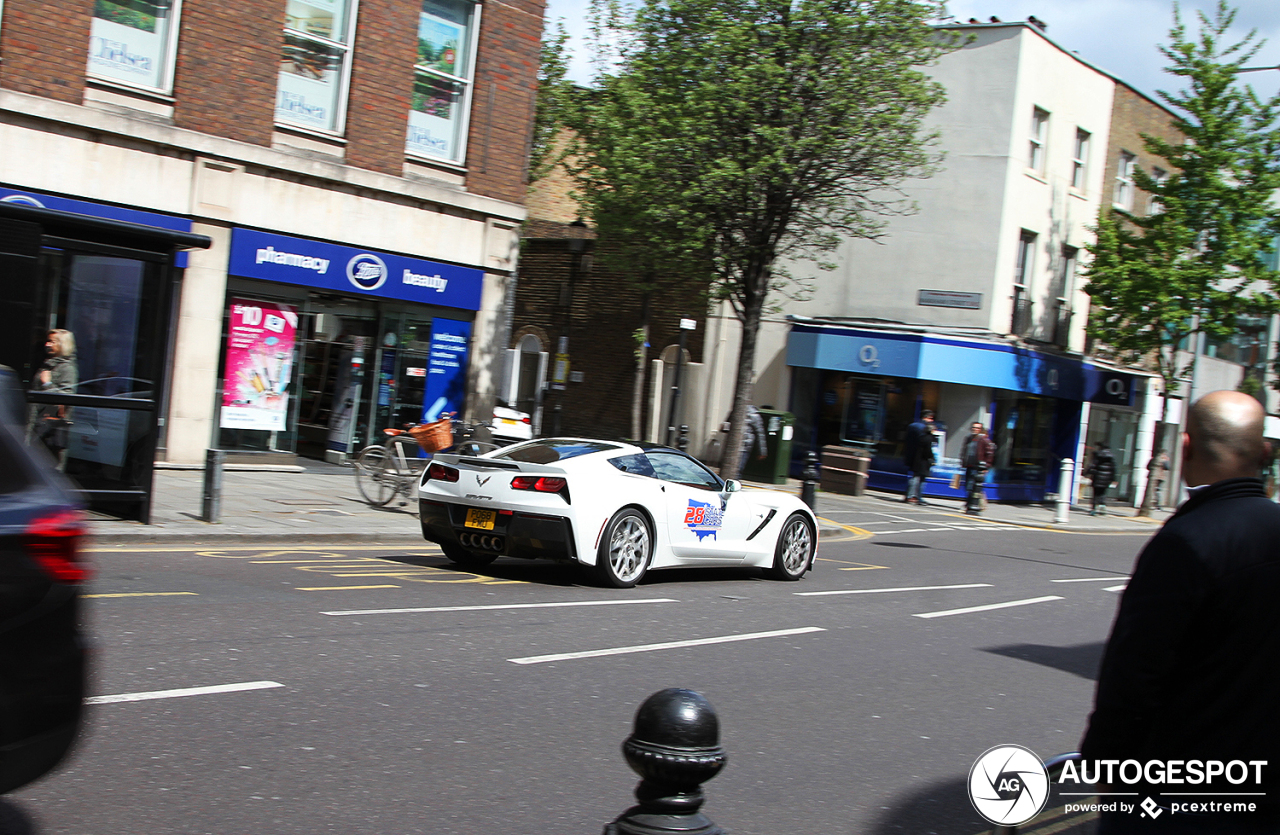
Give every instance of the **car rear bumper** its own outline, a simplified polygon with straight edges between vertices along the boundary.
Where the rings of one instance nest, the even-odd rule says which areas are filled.
[[[565,517],[521,511],[498,514],[492,531],[465,527],[467,505],[424,499],[419,500],[419,514],[424,538],[433,542],[464,547],[477,552],[532,559],[577,560],[571,521]]]

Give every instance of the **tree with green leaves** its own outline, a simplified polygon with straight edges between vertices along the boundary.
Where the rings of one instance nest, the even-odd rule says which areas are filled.
[[[1262,45],[1252,32],[1236,43],[1223,42],[1236,14],[1221,0],[1212,18],[1198,11],[1198,33],[1189,33],[1176,7],[1169,45],[1160,47],[1169,64],[1166,71],[1183,81],[1184,90],[1157,93],[1176,115],[1174,124],[1187,139],[1179,144],[1143,134],[1145,149],[1167,162],[1168,175],[1159,180],[1139,169],[1134,172],[1137,186],[1151,194],[1155,209],[1145,216],[1118,209],[1102,210],[1086,273],[1092,301],[1089,328],[1105,352],[1122,361],[1152,366],[1162,379],[1164,390],[1160,426],[1167,421],[1169,396],[1177,392],[1190,367],[1183,351],[1202,334],[1226,338],[1236,331],[1239,317],[1275,311],[1280,275],[1264,261],[1280,231],[1280,213],[1272,199],[1280,185],[1280,96],[1263,101],[1238,77]],[[1163,450],[1163,431],[1155,432],[1148,475],[1153,476]],[[1155,504],[1155,478],[1150,477],[1139,514],[1149,515]]]
[[[560,154],[563,148],[563,132],[575,105],[576,93],[575,87],[567,77],[569,67],[567,48],[569,36],[561,20],[545,22],[540,51],[540,59],[529,167],[529,181],[533,182],[548,175],[560,161]]]
[[[757,336],[762,317],[778,292],[804,292],[781,265],[803,258],[819,262],[846,237],[878,238],[886,216],[914,209],[899,188],[909,178],[927,176],[938,162],[922,120],[945,96],[924,69],[956,42],[927,24],[942,12],[934,0],[645,0],[611,32],[618,61],[606,62],[578,126],[578,175],[583,199],[595,221],[616,217],[650,245],[656,270],[700,274],[712,300],[727,301],[743,326],[732,414],[721,474],[736,477],[746,406],[752,400]]]

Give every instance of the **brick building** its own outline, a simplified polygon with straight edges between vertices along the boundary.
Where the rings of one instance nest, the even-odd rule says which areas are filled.
[[[177,287],[167,378],[135,383],[164,390],[159,460],[195,464],[213,446],[259,463],[290,463],[297,455],[337,459],[376,437],[382,427],[456,408],[483,416],[496,395],[508,338],[507,297],[518,255],[543,13],[543,0],[149,0],[4,0],[0,5],[0,196],[3,200],[193,232],[213,238],[213,247],[178,259],[168,268]],[[110,265],[87,261],[72,267],[67,291],[44,309],[48,327],[71,329],[84,346],[80,379],[129,378],[127,313],[112,301]]]

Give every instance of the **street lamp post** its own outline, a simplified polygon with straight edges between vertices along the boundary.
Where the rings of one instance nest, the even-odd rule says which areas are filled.
[[[681,383],[687,332],[696,329],[696,320],[683,318],[680,321],[680,330],[675,374],[673,379],[671,405],[669,416],[667,435],[667,444],[673,447],[677,442],[677,428],[682,422],[681,408],[682,404],[682,392]]]

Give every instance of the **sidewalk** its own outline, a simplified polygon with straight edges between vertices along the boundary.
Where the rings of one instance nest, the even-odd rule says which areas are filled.
[[[228,468],[224,471],[220,523],[201,522],[203,471],[156,469],[151,525],[91,514],[90,527],[92,538],[97,545],[158,544],[192,541],[215,544],[284,543],[310,541],[422,544],[415,503],[399,506],[400,498],[383,508],[371,508],[358,494],[352,468],[306,460],[300,471],[247,470]],[[1171,512],[1158,511],[1152,519],[1136,519],[1134,508],[1112,508],[1106,517],[1090,517],[1086,508],[1073,508],[1067,525],[1054,525],[1055,508],[1047,506],[991,504],[981,517],[962,517],[975,523],[1000,523],[1037,528],[1083,531],[1153,531]],[[920,515],[922,522],[958,523],[963,509],[959,501],[936,498],[926,508],[903,504],[899,495],[874,491],[859,497],[817,492],[817,507],[823,538],[850,535],[844,515],[849,511]],[[785,485],[751,484],[747,486],[800,493],[800,482],[792,479]]]

